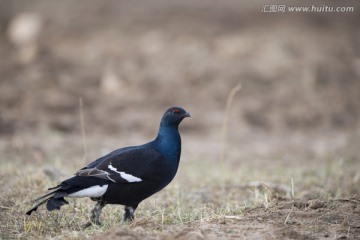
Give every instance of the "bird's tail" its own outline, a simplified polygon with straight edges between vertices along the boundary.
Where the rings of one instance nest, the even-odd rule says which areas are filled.
[[[61,207],[62,206],[66,204],[70,204],[63,198],[68,194],[65,192],[58,188],[62,187],[59,184],[59,186],[52,188],[51,188],[48,190],[57,189],[35,200],[35,202],[39,202],[32,208],[28,211],[26,213],[27,215],[31,215],[31,213],[37,210],[39,206],[43,205],[43,204],[47,203],[47,209],[50,211],[55,210],[59,210]],[[43,200],[40,202],[38,201]]]

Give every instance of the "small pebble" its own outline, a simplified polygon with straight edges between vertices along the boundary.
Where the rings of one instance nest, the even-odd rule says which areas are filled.
[[[327,204],[325,203],[327,202],[323,201],[317,199],[313,199],[315,200],[309,200],[308,202],[310,210],[311,209],[315,209],[322,208]]]

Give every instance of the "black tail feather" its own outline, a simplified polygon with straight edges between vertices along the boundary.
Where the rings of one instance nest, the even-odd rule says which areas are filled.
[[[49,188],[50,192],[42,196],[35,200],[36,201],[35,206],[25,213],[30,216],[32,212],[37,211],[38,207],[46,203],[46,206],[49,211],[55,210],[59,210],[63,205],[70,204],[64,198],[74,193],[93,186],[101,184],[109,184],[109,180],[100,179],[96,177],[83,177],[75,176],[64,181],[55,187]]]
[[[57,190],[53,191],[42,196],[34,200],[34,202],[38,202],[38,201],[47,197],[55,193]]]
[[[61,187],[61,184],[58,185],[54,187],[50,188],[47,189],[50,190],[57,189]]]
[[[39,203],[31,209],[25,213],[28,215],[31,215],[32,212],[37,210],[39,206],[40,206],[48,201],[50,198],[48,198]]]
[[[46,206],[48,207],[46,208],[50,211],[56,210],[60,210],[61,206],[62,206],[70,203],[66,201],[63,197],[59,198],[55,198],[53,197],[49,199]]]
[[[59,191],[55,192],[56,193],[52,196],[55,198],[61,198],[67,196],[67,193],[64,191]]]
[[[63,197],[67,195],[66,193],[58,190],[56,190],[54,191],[49,193],[35,200],[35,202],[40,201],[38,200],[45,199],[39,203],[33,207],[33,208],[26,212],[27,215],[31,215],[31,213],[37,210],[39,206],[43,205],[43,204],[47,203],[47,209],[50,211],[55,210],[59,210],[61,206],[65,205],[70,203],[63,198]],[[49,196],[50,196],[49,198],[45,198]],[[54,195],[52,196],[49,195]]]

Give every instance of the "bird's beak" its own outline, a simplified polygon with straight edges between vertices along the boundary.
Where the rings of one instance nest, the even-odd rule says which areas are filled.
[[[189,117],[191,117],[190,113],[187,112],[182,115],[184,118]]]

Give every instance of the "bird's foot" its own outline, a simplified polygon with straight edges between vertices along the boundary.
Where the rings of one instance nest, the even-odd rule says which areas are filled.
[[[95,222],[91,221],[90,221],[86,222],[86,223],[82,225],[82,229],[86,229],[92,226],[102,226],[102,223],[99,221],[93,221]]]
[[[121,220],[121,224],[128,224],[132,222],[133,220],[134,219],[124,218],[124,216]]]
[[[102,201],[98,201],[96,205],[94,207],[91,212],[90,219],[87,223],[83,225],[83,229],[85,229],[93,225],[100,226],[102,225],[99,219],[102,209],[106,204],[106,203]]]
[[[87,222],[86,223],[82,225],[82,229],[84,230],[92,226],[93,224],[89,221]]]

